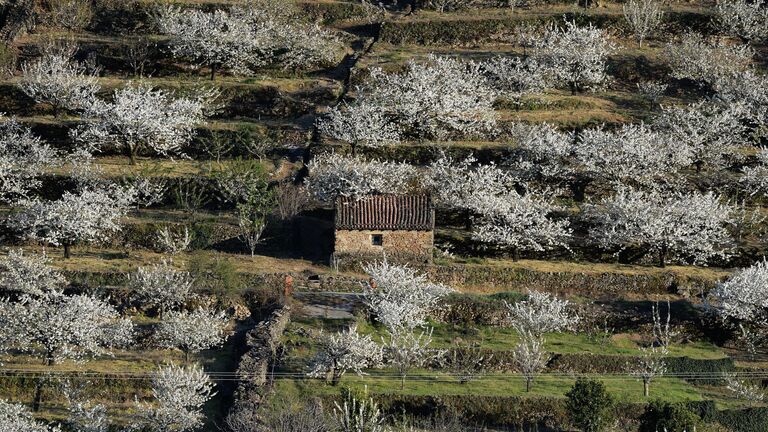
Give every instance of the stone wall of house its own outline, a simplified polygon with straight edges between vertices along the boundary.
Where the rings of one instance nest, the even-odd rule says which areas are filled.
[[[337,230],[335,238],[334,256],[338,258],[349,257],[362,259],[369,258],[380,258],[385,255],[389,259],[409,261],[416,263],[431,263],[434,235],[432,231],[413,231]],[[372,235],[382,235],[382,246],[373,245]]]

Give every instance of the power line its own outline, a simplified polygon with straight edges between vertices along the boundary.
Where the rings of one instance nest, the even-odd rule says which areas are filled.
[[[13,377],[37,379],[48,378],[74,379],[85,380],[103,378],[113,380],[137,381],[150,379],[159,375],[155,372],[146,371],[102,372],[67,370],[45,371],[30,369],[2,369],[0,373],[0,377]],[[674,378],[688,380],[703,380],[722,379],[728,376],[736,378],[753,379],[768,379],[768,370],[721,372],[707,371],[674,372],[657,375],[654,379]],[[588,378],[599,379],[606,381],[633,381],[639,379],[636,375],[626,372],[604,373],[575,373],[558,372],[554,373],[541,373],[528,375],[536,380]],[[265,377],[278,380],[283,379],[295,380],[300,379],[310,379],[305,372],[279,372],[263,374],[240,374],[236,372],[209,372],[209,376],[212,381],[251,381]],[[450,380],[467,375],[455,373],[427,373],[422,372],[407,375],[405,380],[414,381],[432,381]],[[476,376],[473,380],[478,381],[493,381],[497,382],[523,380],[528,377],[518,373],[490,373]],[[401,379],[400,375],[392,372],[375,372],[358,377],[362,380],[382,380]]]

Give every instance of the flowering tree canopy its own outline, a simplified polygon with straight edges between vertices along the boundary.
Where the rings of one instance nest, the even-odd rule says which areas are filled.
[[[756,0],[752,1],[742,0],[721,0],[717,2],[716,11],[717,18],[720,24],[726,31],[747,41],[758,42],[768,38],[768,6],[764,0]]]
[[[287,69],[294,69],[329,63],[336,57],[338,43],[333,35],[316,25],[302,23],[290,8],[289,3],[278,0],[251,0],[244,5],[208,12],[196,9],[183,9],[169,5],[160,9],[156,20],[160,32],[171,36],[171,51],[175,57],[189,59],[211,68],[211,80],[218,68],[225,67],[239,74],[253,74],[257,68],[277,62]]]
[[[671,76],[678,79],[689,79],[703,83],[713,84],[722,78],[747,69],[751,63],[754,52],[748,45],[727,45],[721,42],[709,42],[703,35],[696,33],[687,33],[677,42],[670,42],[665,49],[665,56],[672,71]]]
[[[139,430],[147,430],[151,432],[165,432],[169,431],[186,432],[198,429],[202,425],[204,420],[203,405],[216,394],[213,390],[214,384],[201,367],[196,365],[185,367],[170,364],[159,369],[155,374],[152,380],[152,393],[155,400],[154,404],[139,404],[138,411],[133,419],[133,428]]]
[[[365,302],[374,314],[377,320],[393,332],[402,329],[411,329],[425,325],[429,314],[437,308],[440,299],[452,291],[449,287],[429,282],[424,275],[409,267],[391,264],[385,261],[366,264],[363,269],[370,277],[371,281],[366,287],[366,293]]]
[[[0,200],[9,201],[20,198],[26,198],[31,190],[38,188],[41,184],[40,178],[47,168],[55,165],[58,160],[57,151],[39,138],[33,135],[28,127],[23,126],[14,119],[0,121]]]
[[[568,86],[573,93],[587,89],[591,89],[600,86],[607,80],[606,67],[607,56],[611,54],[615,49],[604,30],[590,25],[586,27],[580,27],[573,21],[566,21],[564,26],[553,25],[547,28],[543,34],[535,40],[532,58],[548,69],[556,81]]]
[[[663,268],[668,254],[691,258],[699,263],[713,256],[724,256],[732,240],[726,228],[732,219],[732,209],[713,193],[702,194],[664,193],[654,190],[648,192],[622,188],[612,197],[604,199],[600,205],[592,207],[589,211],[596,225],[592,232],[593,238],[602,246],[624,248],[634,246],[657,252],[659,256],[659,263]]]
[[[40,255],[24,255],[23,249],[9,250],[8,256],[0,260],[0,293],[13,293],[35,297],[42,297],[61,290],[67,281],[60,272],[50,266],[51,261],[44,253]]]
[[[167,348],[180,348],[185,354],[193,353],[219,346],[225,342],[227,336],[226,329],[230,321],[224,312],[218,312],[209,308],[200,307],[191,312],[181,311],[172,311],[165,314],[155,333],[155,339],[160,347]]]
[[[137,155],[143,151],[150,151],[165,156],[181,153],[183,148],[194,136],[196,126],[202,123],[206,116],[206,112],[212,100],[219,96],[217,90],[202,91],[194,98],[175,98],[167,91],[156,89],[144,84],[130,85],[114,91],[112,102],[97,100],[86,109],[83,115],[86,123],[73,132],[73,138],[80,142],[98,149],[107,146],[114,146],[124,150],[134,164]]]
[[[344,374],[350,369],[359,375],[363,375],[363,369],[382,366],[383,358],[382,348],[373,341],[369,335],[362,336],[357,332],[357,328],[354,326],[340,332],[332,334],[321,334],[318,339],[319,346],[318,351],[312,360],[311,365],[312,369],[308,375],[317,378],[326,378],[330,376],[332,385],[336,385]]]
[[[480,64],[431,55],[424,61],[410,60],[401,73],[389,73],[377,68],[371,69],[369,79],[356,91],[356,101],[349,107],[354,110],[355,104],[364,104],[373,109],[378,109],[387,120],[390,128],[396,128],[403,138],[444,138],[454,135],[462,136],[487,134],[495,128],[496,118],[493,106],[497,94],[483,75]]]
[[[88,188],[74,193],[66,191],[58,201],[42,201],[38,199],[24,200],[19,203],[21,210],[14,218],[15,226],[30,238],[57,246],[64,246],[65,257],[69,258],[71,246],[78,243],[90,243],[108,240],[111,234],[120,231],[122,220],[126,215],[134,196],[133,190],[114,186],[98,188]]]
[[[408,192],[412,187],[418,173],[415,167],[406,163],[383,161],[376,160],[368,161],[358,157],[348,157],[333,153],[329,155],[321,155],[316,157],[308,164],[309,174],[305,181],[308,192],[317,199],[324,202],[331,202],[338,197],[356,197],[361,198],[371,194],[382,193],[402,194]]]
[[[22,78],[19,84],[22,91],[39,103],[48,103],[53,107],[55,116],[63,110],[84,110],[94,101],[95,95],[100,89],[98,82],[98,76],[94,71],[90,71],[83,65],[72,59],[77,49],[74,44],[60,43],[46,46],[41,57],[22,65]]]

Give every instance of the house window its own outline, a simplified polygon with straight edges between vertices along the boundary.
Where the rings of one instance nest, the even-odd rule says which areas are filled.
[[[371,237],[371,244],[374,246],[382,246],[383,244],[383,235],[381,234],[372,234]]]

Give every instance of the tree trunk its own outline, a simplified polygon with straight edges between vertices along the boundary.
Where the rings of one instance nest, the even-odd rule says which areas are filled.
[[[644,379],[643,384],[644,397],[649,397],[649,384],[650,384],[646,379],[645,381]]]
[[[512,249],[512,258],[514,262],[515,262],[519,261],[520,257],[519,248],[516,247]]]
[[[42,377],[40,377],[36,383],[34,397],[32,407],[33,412],[39,412],[41,406],[43,385]]]
[[[402,390],[404,389],[404,385],[406,376],[405,374],[402,374],[401,377],[400,389]]]
[[[37,381],[33,400],[33,404],[32,408],[34,412],[38,412],[41,406],[42,400],[42,394],[45,383],[45,379],[43,376],[39,376]],[[54,354],[54,350],[48,349],[46,353],[46,366],[48,367],[52,366],[55,362]]]
[[[667,249],[668,249],[666,244],[662,245],[660,250],[659,253],[659,267],[664,268],[665,268],[665,260],[667,253]]]
[[[132,165],[136,165],[137,146],[134,144],[127,144],[127,154],[129,158],[131,166]]]
[[[211,70],[210,80],[213,81],[215,80],[215,76],[217,68],[217,65],[213,64],[210,66]]]
[[[65,243],[63,244],[64,252],[64,257],[65,259],[69,259],[71,256],[71,244],[69,243]]]
[[[530,392],[531,385],[532,381],[532,378],[528,377],[527,379],[526,377],[526,392]]]

